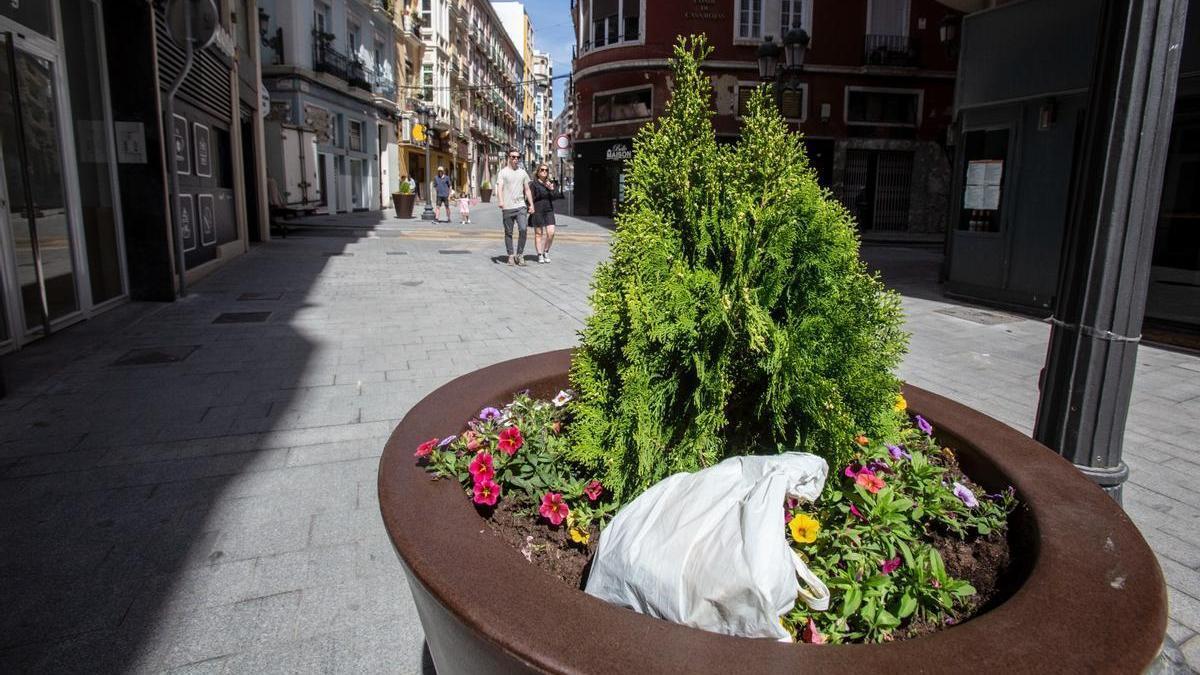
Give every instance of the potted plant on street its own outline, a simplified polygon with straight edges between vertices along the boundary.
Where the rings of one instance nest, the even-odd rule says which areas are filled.
[[[412,218],[414,208],[415,196],[412,192],[411,186],[405,181],[401,181],[396,192],[392,192],[392,198],[395,211],[397,218]]]
[[[480,185],[479,191],[481,202],[486,203],[490,203],[490,198],[492,194],[492,187],[490,181],[485,180]]]
[[[887,672],[1141,671],[1154,659],[1166,628],[1165,586],[1154,555],[1118,505],[1059,456],[1027,437],[965,406],[899,382],[895,372],[906,347],[899,298],[864,268],[849,212],[817,183],[798,135],[790,133],[765,90],[752,96],[739,142],[719,145],[712,125],[711,82],[699,66],[709,50],[701,37],[676,46],[672,95],[665,114],[638,132],[610,258],[594,274],[589,316],[578,348],[511,360],[462,376],[431,393],[409,412],[388,441],[380,464],[379,497],[385,525],[407,573],[432,658],[439,672]],[[795,644],[712,633],[634,613],[578,590],[607,517],[671,475],[709,468],[728,458],[796,450],[820,455],[832,469],[817,502],[780,504],[771,526],[826,581],[832,594],[829,609],[785,608],[778,617]],[[993,587],[985,597],[970,569]]]

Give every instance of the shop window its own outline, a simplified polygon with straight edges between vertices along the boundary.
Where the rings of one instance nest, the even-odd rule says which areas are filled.
[[[598,124],[646,119],[650,118],[652,107],[652,88],[648,88],[608,94],[601,94],[594,96],[594,114],[593,123]]]
[[[920,93],[915,91],[887,91],[848,89],[846,99],[846,121],[850,124],[890,125],[894,126],[917,126],[919,119]]]
[[[962,231],[996,233],[1001,231],[1001,202],[1008,150],[1009,129],[967,131],[963,135],[964,165],[962,202],[957,229]]]

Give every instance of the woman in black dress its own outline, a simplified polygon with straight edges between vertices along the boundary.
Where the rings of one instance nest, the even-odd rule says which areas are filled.
[[[564,198],[556,182],[549,178],[548,167],[544,164],[539,164],[535,173],[534,180],[530,182],[530,188],[533,200],[534,211],[530,218],[529,225],[534,228],[534,241],[539,263],[545,264],[550,262],[549,253],[553,241],[555,229],[555,216],[553,204],[553,200]]]

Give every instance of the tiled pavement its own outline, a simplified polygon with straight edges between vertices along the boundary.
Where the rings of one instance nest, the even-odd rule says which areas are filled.
[[[9,393],[0,406],[0,671],[419,672],[429,666],[409,591],[380,524],[374,486],[378,454],[395,423],[418,398],[448,379],[497,360],[571,345],[587,311],[586,294],[591,271],[607,252],[607,229],[564,218],[552,265],[515,269],[495,262],[502,250],[494,206],[476,208],[474,226],[383,220],[370,213],[310,222],[313,228],[257,248],[200,283],[180,303],[127,305],[4,358]],[[1200,452],[1186,446],[1200,429],[1200,357],[1143,347],[1125,453],[1133,473],[1126,489],[1126,506],[1160,556],[1171,594],[1171,633],[1200,665]],[[936,254],[913,249],[869,249],[868,256],[903,293],[914,340],[902,374],[914,383],[957,398],[1025,431],[1030,430],[1048,329],[1042,322],[950,303],[936,295]],[[221,313],[270,312],[264,323],[212,323]],[[180,358],[164,364],[113,365],[124,356]]]

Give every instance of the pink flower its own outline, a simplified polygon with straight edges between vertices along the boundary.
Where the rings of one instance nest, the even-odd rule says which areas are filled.
[[[881,561],[880,565],[881,573],[884,575],[889,575],[901,566],[901,558],[897,556],[893,559]]]
[[[886,486],[884,481],[871,471],[865,469],[859,472],[855,478],[855,483],[863,487],[869,492],[873,494],[877,492]]]
[[[493,460],[491,455],[484,451],[480,451],[469,465],[469,471],[476,483],[484,481],[491,482],[494,478],[495,473],[493,465]]]
[[[597,480],[593,480],[588,483],[584,490],[584,493],[590,501],[594,502],[599,499],[603,492],[603,485]]]
[[[431,454],[433,450],[439,443],[439,439],[433,438],[419,445],[414,454],[414,456],[418,458],[425,457]]]
[[[849,509],[852,515],[853,515],[864,522],[868,522],[867,518],[864,516],[854,504],[851,504]]]
[[[843,472],[844,475],[849,478],[855,478],[858,474],[864,470],[862,465],[858,462],[854,462],[846,466]]]
[[[524,439],[519,429],[515,426],[506,428],[500,432],[498,442],[498,448],[511,456],[515,454],[524,444]]]
[[[490,479],[477,481],[474,485],[474,492],[473,501],[477,504],[492,506],[496,504],[501,492],[500,486]]]
[[[463,434],[463,438],[466,442],[466,446],[468,450],[473,452],[477,450],[482,446],[483,440],[479,434],[479,433],[474,430],[468,430]]]
[[[826,637],[819,631],[811,617],[810,617],[802,631],[802,641],[813,644],[826,644]]]
[[[563,500],[562,495],[558,493],[550,492],[543,497],[539,510],[539,513],[550,521],[554,525],[560,525],[569,514],[569,508]]]

